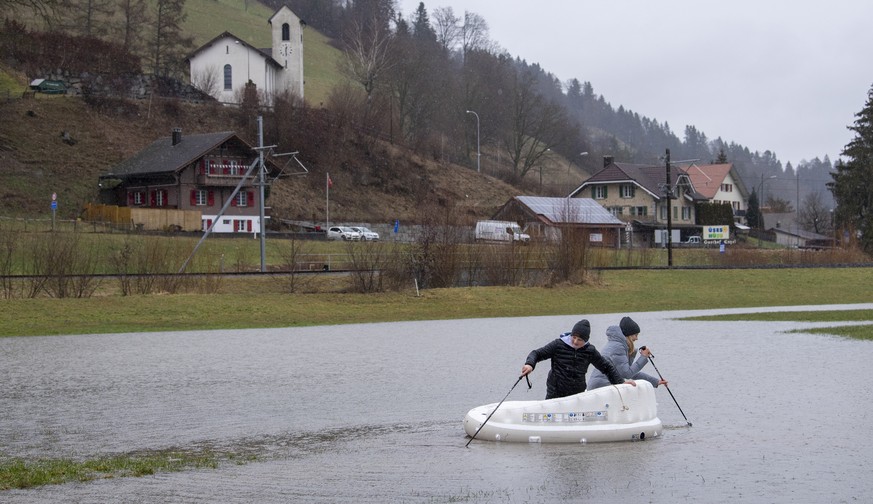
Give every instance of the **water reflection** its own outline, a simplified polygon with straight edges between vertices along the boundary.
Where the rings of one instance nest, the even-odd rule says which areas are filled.
[[[666,390],[658,389],[659,415],[666,427],[663,438],[644,442],[577,446],[506,444],[475,441],[466,449],[462,418],[471,407],[500,400],[513,384],[527,352],[570,328],[578,317],[538,317],[355,325],[289,329],[106,335],[0,339],[0,452],[21,457],[81,457],[173,447],[196,449],[205,447],[257,456],[257,462],[210,469],[0,492],[0,498],[24,502],[155,502],[285,502],[297,498],[313,502],[527,502],[532,500],[581,499],[648,501],[833,502],[863,500],[873,489],[873,481],[858,474],[857,465],[873,447],[864,427],[871,425],[870,393],[861,377],[872,343],[783,331],[831,324],[780,322],[684,322],[675,317],[751,310],[718,310],[689,312],[629,313],[643,327],[639,343],[652,347],[657,364],[693,427],[689,428]],[[542,399],[548,364],[533,372],[534,389],[518,386],[509,399]],[[605,329],[625,314],[591,316],[593,344],[603,347]]]

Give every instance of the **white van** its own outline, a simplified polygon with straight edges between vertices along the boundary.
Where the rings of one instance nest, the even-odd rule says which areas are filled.
[[[521,228],[516,222],[504,221],[484,220],[477,222],[475,230],[475,239],[478,241],[503,241],[508,242],[513,241],[527,244],[530,240],[530,236],[522,232]]]

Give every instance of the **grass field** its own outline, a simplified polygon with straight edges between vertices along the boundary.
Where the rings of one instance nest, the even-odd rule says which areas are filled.
[[[278,327],[296,327],[324,324],[328,312],[332,324],[394,321],[607,313],[622,312],[858,303],[871,302],[870,287],[873,282],[873,268],[800,268],[792,269],[708,270],[628,270],[593,273],[587,284],[561,287],[480,287],[423,290],[418,296],[411,282],[407,291],[370,294],[341,293],[283,294],[283,278],[269,276],[249,278],[228,279],[222,289],[225,294],[190,294],[96,297],[80,299],[11,299],[0,301],[0,336],[15,336]]]

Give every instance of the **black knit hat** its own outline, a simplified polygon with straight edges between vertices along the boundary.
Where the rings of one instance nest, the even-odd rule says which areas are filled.
[[[584,341],[588,342],[590,335],[590,324],[588,320],[582,319],[574,325],[571,334],[575,334],[581,337]]]
[[[623,317],[621,320],[619,325],[624,335],[627,336],[635,335],[640,333],[640,326],[629,317]]]

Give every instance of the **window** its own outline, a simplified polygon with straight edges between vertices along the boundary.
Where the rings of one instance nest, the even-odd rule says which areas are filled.
[[[631,214],[637,216],[646,216],[647,214],[647,207],[645,206],[639,206],[635,207],[631,207]]]
[[[685,220],[690,220],[691,218],[691,207],[682,207],[682,219]]]
[[[633,198],[635,193],[635,186],[632,184],[621,184],[620,187],[620,197],[626,199]]]
[[[248,193],[244,191],[240,191],[234,199],[235,206],[244,207],[248,206],[248,200],[247,195]]]
[[[203,189],[202,189],[192,191],[192,205],[197,206],[206,206],[208,203],[208,191]]]
[[[662,220],[666,220],[667,218],[667,209],[666,205],[662,205],[658,208],[660,208],[660,219]]]
[[[168,201],[167,194],[168,196],[167,190],[152,190],[150,193],[150,207],[162,207],[167,206]]]
[[[233,175],[241,175],[238,162],[235,160],[231,160],[229,161],[230,169],[230,174]]]
[[[733,186],[734,185],[725,183],[726,184],[721,184],[721,190],[724,192],[732,192],[733,188]]]
[[[245,220],[236,220],[234,221],[235,225],[235,231],[240,232],[245,232],[246,230],[246,225],[247,221]]]
[[[133,201],[134,205],[140,206],[143,205],[143,193],[138,191],[134,193],[133,194]]]
[[[232,90],[232,68],[230,64],[226,64],[224,67],[224,90]]]
[[[607,186],[603,185],[598,185],[596,186],[592,186],[592,199],[607,199]]]
[[[618,216],[622,215],[623,207],[617,206],[611,206],[613,207],[608,207],[608,211],[614,216],[618,217]]]
[[[673,220],[678,219],[678,208],[680,207],[674,206],[673,205],[672,211],[673,209],[673,213],[672,218],[675,219]]]
[[[290,28],[288,23],[284,23],[282,26],[282,41],[289,41],[290,39]]]

